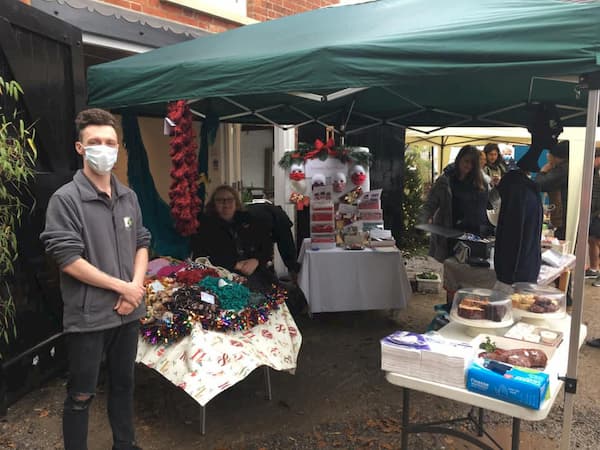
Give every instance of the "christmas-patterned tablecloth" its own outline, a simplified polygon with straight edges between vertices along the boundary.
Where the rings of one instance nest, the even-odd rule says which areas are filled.
[[[209,331],[202,329],[201,324],[195,324],[191,334],[168,346],[151,345],[140,338],[136,361],[154,369],[174,384],[181,388],[203,406],[220,393],[242,380],[256,368],[265,365],[277,370],[295,370],[302,339],[301,335],[286,305],[282,304],[278,310],[272,311],[267,322],[247,331],[229,332]]]

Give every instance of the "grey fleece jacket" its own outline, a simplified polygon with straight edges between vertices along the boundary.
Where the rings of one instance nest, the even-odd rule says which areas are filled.
[[[433,224],[443,226],[448,228],[452,228],[452,192],[448,173],[443,173],[435,182],[432,187],[428,197],[421,210],[419,217],[419,223],[427,223],[431,219]],[[449,256],[448,251],[448,243],[447,239],[441,236],[432,234],[430,238],[429,255],[435,258],[437,261],[442,262]]]
[[[47,209],[45,229],[40,236],[47,253],[54,258],[61,269],[79,258],[83,258],[103,272],[125,281],[131,281],[134,273],[134,260],[137,249],[149,247],[151,238],[149,231],[143,226],[141,213],[136,194],[111,175],[112,197],[100,192],[80,169],[71,181],[56,191],[51,198]],[[144,302],[129,315],[120,315],[113,309],[118,299],[116,292],[87,285],[61,271],[60,280],[63,303],[63,327],[66,332],[76,332],[93,331],[112,328],[139,319],[145,315]]]

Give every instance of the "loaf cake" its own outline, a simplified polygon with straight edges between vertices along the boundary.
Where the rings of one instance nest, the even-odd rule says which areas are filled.
[[[503,321],[506,311],[506,307],[504,304],[492,302],[487,299],[471,297],[465,297],[460,302],[458,306],[457,312],[460,317],[471,320],[488,320],[496,322],[500,322]]]

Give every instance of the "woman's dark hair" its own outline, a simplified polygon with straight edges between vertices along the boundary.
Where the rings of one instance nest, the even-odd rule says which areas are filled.
[[[457,174],[459,170],[459,164],[462,159],[470,160],[472,164],[472,169],[466,176],[465,181],[472,184],[478,191],[485,191],[485,186],[480,165],[480,152],[475,146],[467,145],[461,148],[455,159],[455,166]]]
[[[212,216],[216,216],[215,201],[215,196],[220,192],[226,191],[232,194],[235,200],[236,207],[236,211],[242,210],[242,205],[239,193],[232,187],[228,185],[220,185],[214,190],[205,206],[206,214]]]
[[[498,144],[494,143],[489,143],[485,145],[483,150],[486,155],[486,160],[488,154],[493,151],[497,151],[497,158],[495,162],[491,163],[487,160],[487,165],[492,168],[497,168],[500,166],[504,167],[504,172],[506,172],[507,168],[504,160],[500,151]]]
[[[499,146],[495,143],[489,143],[485,145],[483,150],[486,155],[492,151],[496,151],[500,157],[500,151]]]

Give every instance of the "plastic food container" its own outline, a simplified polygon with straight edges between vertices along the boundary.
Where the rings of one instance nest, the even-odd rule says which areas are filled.
[[[470,326],[484,328],[500,328],[512,325],[513,320],[511,300],[510,296],[503,292],[494,290],[474,288],[461,289],[456,292],[454,296],[453,303],[450,315],[452,320]]]
[[[526,318],[549,319],[558,319],[564,317],[566,313],[566,297],[565,293],[558,289],[547,286],[541,286],[529,283],[516,283],[512,285],[514,293],[511,296],[512,307],[515,316]]]

